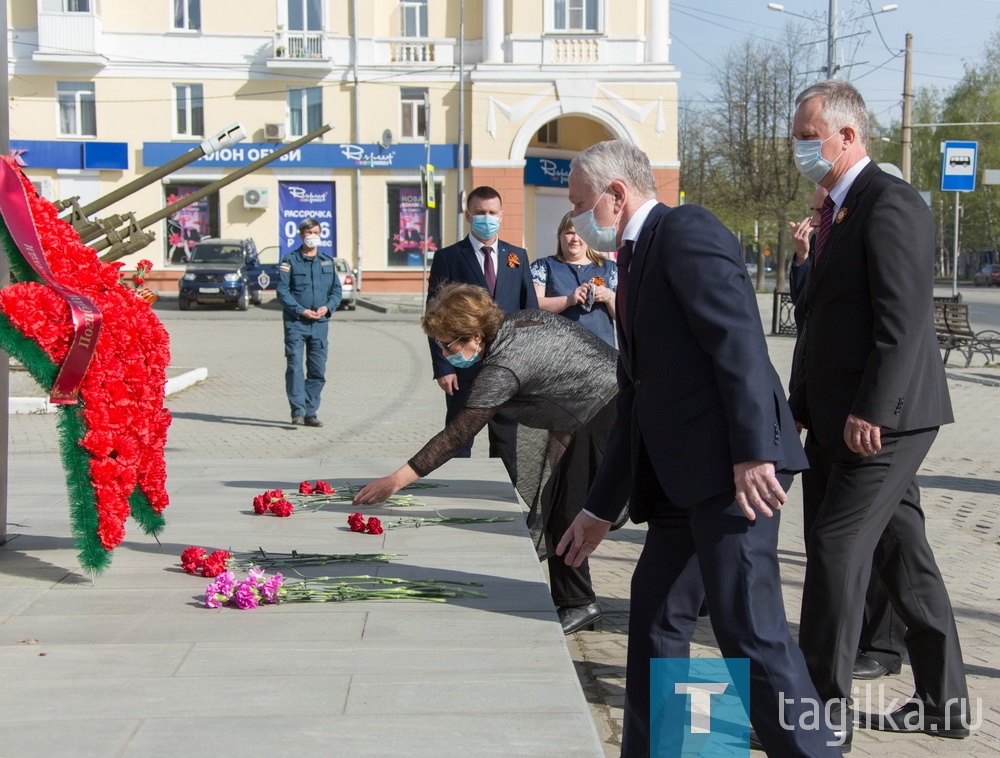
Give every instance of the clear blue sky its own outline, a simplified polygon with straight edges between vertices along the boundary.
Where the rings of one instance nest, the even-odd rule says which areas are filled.
[[[902,56],[892,57],[903,50],[907,31],[913,34],[913,87],[934,86],[948,90],[962,78],[965,62],[977,62],[988,39],[1000,23],[1000,0],[897,0],[898,10],[863,19],[861,28],[870,30],[854,56],[855,66],[837,75],[850,80],[859,88],[869,107],[883,125],[899,119],[904,67]],[[764,39],[783,39],[786,22],[803,20],[766,8],[769,0],[670,0],[671,61],[681,70],[680,98],[693,104],[713,98],[712,64],[719,63],[731,45],[747,35]],[[782,0],[787,11],[817,18],[804,41],[823,40],[815,48],[814,58],[818,68],[826,64],[826,18],[830,0]],[[838,0],[838,19],[868,13],[869,0]],[[886,0],[870,0],[875,11],[887,4]],[[849,52],[847,39],[839,43]]]

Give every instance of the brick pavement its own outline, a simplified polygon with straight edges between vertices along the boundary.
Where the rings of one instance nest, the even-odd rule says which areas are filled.
[[[411,306],[407,312],[383,314],[361,308],[353,313],[339,313],[331,327],[331,359],[320,417],[327,425],[318,430],[290,426],[284,393],[280,316],[275,308],[254,309],[248,314],[177,312],[170,300],[161,300],[158,309],[171,335],[174,368],[208,367],[209,380],[169,398],[167,404],[175,418],[168,441],[168,459],[282,458],[317,455],[405,459],[441,427],[444,402],[431,378],[426,346]],[[995,439],[999,413],[1000,371],[996,367],[947,370],[958,423],[944,427],[921,472],[928,532],[950,589],[962,639],[972,697],[983,699],[983,724],[973,738],[957,742],[926,737],[857,732],[853,755],[925,755],[943,753],[971,756],[1000,756],[1000,627],[997,604],[1000,569],[1000,480]],[[606,613],[604,631],[580,633],[567,640],[608,756],[617,756],[621,725],[630,575],[644,538],[644,529],[630,525],[612,534],[591,561],[595,585]],[[787,615],[797,620],[803,570],[799,488],[795,485],[785,512],[780,545]],[[10,416],[10,463],[56,455],[55,416]],[[791,361],[792,340],[768,336],[772,360],[782,375]],[[718,656],[708,620],[700,621],[692,655]],[[912,684],[908,668],[899,676],[884,680],[888,697],[905,696]],[[761,296],[761,308],[767,325],[771,299]],[[486,455],[484,440],[477,442],[474,456]],[[17,522],[17,505],[11,504],[10,519]],[[412,299],[401,295],[399,302],[412,306]]]

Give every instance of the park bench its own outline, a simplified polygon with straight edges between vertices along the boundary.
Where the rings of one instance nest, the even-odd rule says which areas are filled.
[[[973,330],[969,321],[968,304],[955,302],[950,298],[934,298],[934,315],[935,329],[940,348],[945,351],[943,361],[946,365],[951,351],[956,350],[966,357],[965,367],[969,366],[974,355],[978,353],[984,356],[988,364],[995,362],[995,354],[1000,351],[1000,332],[989,330],[977,332]]]

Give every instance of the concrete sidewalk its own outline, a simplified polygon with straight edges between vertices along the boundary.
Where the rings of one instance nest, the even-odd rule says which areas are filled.
[[[252,309],[251,313],[177,312],[168,301],[157,308],[172,337],[173,367],[208,369],[208,380],[170,397],[167,404],[174,416],[166,453],[173,467],[215,460],[241,460],[270,474],[292,460],[338,462],[348,460],[366,462],[365,472],[390,473],[442,427],[444,400],[431,377],[427,344],[418,327],[419,296],[398,296],[408,307],[385,313],[359,305],[358,311],[337,314],[331,326],[331,356],[319,430],[291,426],[284,396],[280,313],[274,309]],[[996,436],[1000,414],[1000,370],[993,368],[948,368],[948,374],[958,422],[943,429],[921,473],[928,530],[955,606],[973,698],[982,698],[984,721],[972,739],[954,742],[926,737],[857,732],[852,755],[926,755],[940,753],[973,756],[1000,755],[1000,619],[997,602],[1000,567],[1000,507]],[[630,575],[644,537],[643,529],[630,525],[612,534],[591,561],[595,585],[606,612],[604,631],[579,633],[567,642],[607,756],[617,756],[621,722]],[[11,470],[29,462],[55,471],[56,435],[54,416],[11,416]],[[797,622],[803,569],[799,487],[795,484],[783,515],[781,552],[787,616]],[[792,339],[769,336],[772,361],[783,376],[791,359]],[[717,656],[709,622],[702,620],[692,655]],[[886,697],[907,696],[913,686],[908,667],[901,675],[884,680]],[[28,504],[12,497],[9,514],[12,532],[33,517]],[[179,500],[168,509],[165,541],[185,542],[171,533],[182,523]],[[760,296],[765,326],[770,324],[770,296]],[[485,456],[486,447],[482,439],[476,443],[473,462]],[[53,495],[61,487],[57,473],[45,485]],[[577,727],[563,723],[560,727],[577,739]],[[442,716],[441,728],[455,726]]]

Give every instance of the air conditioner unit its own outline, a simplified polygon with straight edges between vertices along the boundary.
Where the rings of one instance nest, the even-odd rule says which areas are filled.
[[[264,129],[265,135],[265,139],[269,141],[282,141],[285,137],[285,124],[279,123],[266,123]]]
[[[268,189],[256,187],[245,188],[243,195],[243,204],[246,209],[260,209],[269,207],[269,200]]]

